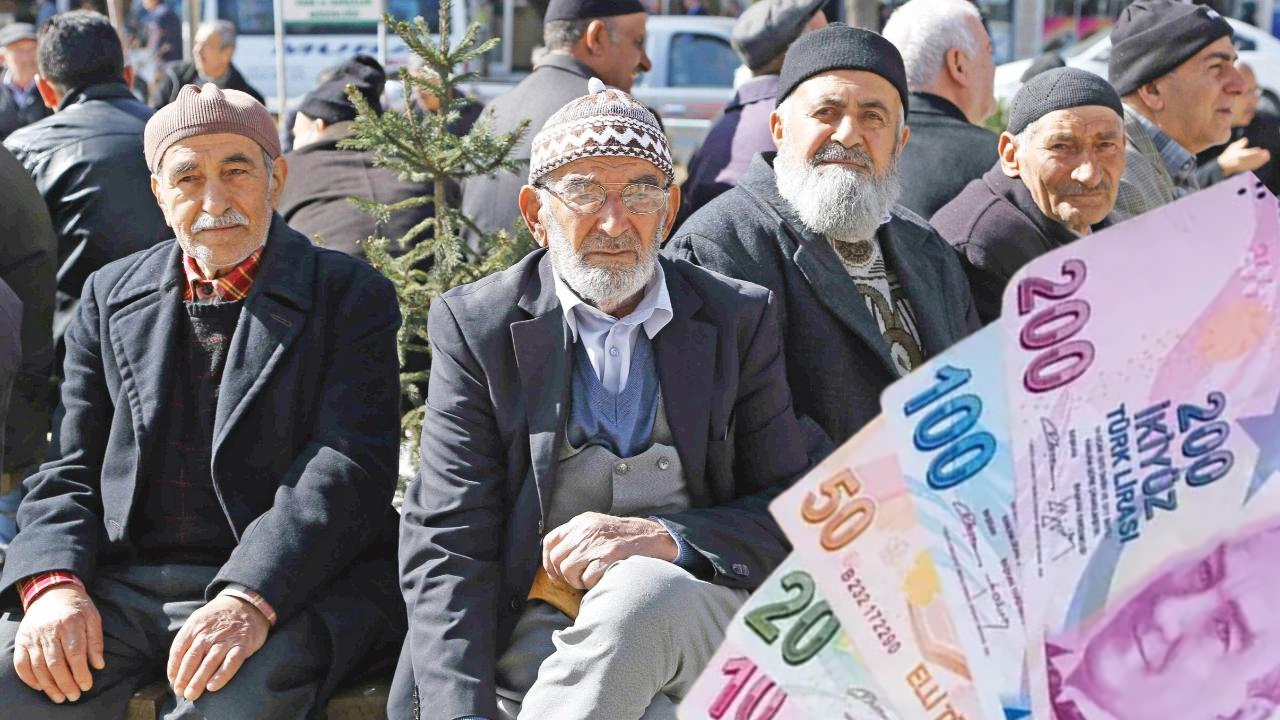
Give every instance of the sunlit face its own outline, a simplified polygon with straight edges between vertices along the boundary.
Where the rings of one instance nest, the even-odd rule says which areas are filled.
[[[647,14],[643,13],[633,13],[610,18],[613,33],[606,32],[601,34],[603,45],[601,52],[592,58],[591,65],[602,81],[608,85],[630,93],[637,75],[651,70],[651,62],[645,51]]]
[[[1192,154],[1229,141],[1235,99],[1243,92],[1245,86],[1241,74],[1234,65],[1237,56],[1230,37],[1223,37],[1210,44],[1165,76],[1155,81],[1163,106],[1158,122],[1162,130]]]
[[[3,61],[3,65],[11,72],[18,84],[29,87],[37,72],[37,44],[35,40],[26,39],[13,42],[0,49],[0,57]]]
[[[1006,174],[1021,178],[1040,210],[1054,220],[1082,233],[1103,219],[1114,208],[1119,182],[1125,168],[1123,120],[1112,109],[1102,106],[1082,106],[1052,112],[1035,121],[1032,136],[1019,145],[1009,132],[1001,137],[1001,161]]]
[[[288,171],[283,158],[277,158],[268,172],[261,147],[246,136],[228,133],[191,136],[176,143],[166,151],[157,174],[152,175],[151,186],[158,203],[183,250],[196,259],[207,272],[234,266],[264,243]]]
[[[1125,720],[1256,720],[1260,708],[1273,706],[1276,697],[1262,698],[1261,693],[1275,694],[1268,679],[1280,665],[1280,614],[1275,611],[1276,598],[1280,596],[1280,573],[1275,572],[1275,560],[1280,552],[1280,527],[1274,526],[1215,545],[1206,553],[1171,565],[1116,611],[1088,641],[1080,668],[1067,679],[1067,685],[1078,689],[1117,718]]]
[[[1260,88],[1253,70],[1247,65],[1237,65],[1237,70],[1241,73],[1244,85],[1244,89],[1241,95],[1236,96],[1233,106],[1233,116],[1231,124],[1233,128],[1247,126],[1253,121],[1260,98]]]
[[[861,148],[870,159],[872,167],[864,167],[862,161],[842,159],[819,160],[819,164],[841,165],[861,172],[884,176],[895,155],[905,144],[909,133],[904,126],[899,133],[899,121],[902,115],[901,99],[893,85],[878,74],[857,70],[837,70],[812,77],[799,85],[780,109],[771,115],[771,131],[780,152],[785,144],[811,162],[828,143],[835,142],[846,148]]]
[[[233,54],[235,50],[234,46],[226,47],[222,45],[221,36],[215,31],[204,29],[198,33],[193,46],[193,57],[198,73],[205,78],[219,78],[224,76],[229,70]]]
[[[537,242],[551,250],[554,264],[561,278],[585,300],[602,307],[618,303],[639,291],[652,274],[658,251],[679,206],[678,186],[670,186],[663,208],[651,213],[636,213],[624,204],[621,191],[629,184],[641,183],[662,187],[667,187],[665,176],[652,162],[637,158],[611,158],[582,158],[567,164],[540,181],[551,193],[536,194],[530,185],[522,190],[522,212]],[[592,214],[575,211],[560,196],[571,196],[576,183],[597,182],[610,190],[602,207]]]

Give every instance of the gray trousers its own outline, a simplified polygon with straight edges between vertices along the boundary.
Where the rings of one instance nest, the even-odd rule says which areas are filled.
[[[0,718],[67,720],[111,720],[122,717],[129,699],[140,686],[165,679],[165,666],[173,639],[188,617],[203,605],[204,590],[216,573],[217,567],[182,565],[142,565],[101,569],[89,592],[103,619],[105,669],[92,670],[93,687],[76,702],[53,703],[43,692],[33,690],[19,679],[13,667],[14,642],[22,615],[15,613],[0,615]],[[229,683],[217,692],[206,692],[195,702],[176,699],[170,691],[160,716],[166,720],[224,719],[299,720],[323,715],[316,711],[318,686],[329,664],[328,641],[323,623],[307,611],[272,629],[263,647],[246,661]]]
[[[614,564],[584,597],[578,618],[572,621],[548,606],[539,604],[522,615],[513,637],[513,642],[498,664],[499,706],[504,720],[547,720],[674,720],[676,704],[683,698],[720,644],[726,627],[749,593],[701,581],[670,562],[644,557],[633,557]]]

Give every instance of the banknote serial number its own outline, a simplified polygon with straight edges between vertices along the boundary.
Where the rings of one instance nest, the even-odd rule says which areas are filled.
[[[846,569],[840,577],[849,595],[868,622],[871,630],[887,653],[893,655],[901,650],[901,643],[880,606],[874,602],[872,596],[855,569]]]

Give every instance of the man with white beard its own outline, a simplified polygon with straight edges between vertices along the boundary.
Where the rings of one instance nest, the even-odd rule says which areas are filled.
[[[691,216],[667,248],[667,254],[769,288],[783,301],[779,304],[788,376],[797,413],[805,424],[816,423],[836,444],[844,441],[880,412],[879,397],[886,386],[979,327],[967,280],[955,254],[925,221],[895,203],[899,192],[898,157],[908,140],[908,88],[898,49],[878,34],[838,23],[801,37],[788,51],[779,80],[779,103],[770,119],[777,152],[758,154],[739,184]]]
[[[511,268],[444,294],[431,303],[429,326],[433,355],[418,474],[405,493],[399,557],[410,628],[392,689],[390,718],[641,718],[668,718],[716,649],[735,610],[790,549],[766,505],[810,465],[788,391],[772,293],[657,254],[680,204],[668,144],[655,117],[631,97],[592,78],[588,93],[555,112],[532,141],[530,174],[518,197],[523,218],[541,247]]]

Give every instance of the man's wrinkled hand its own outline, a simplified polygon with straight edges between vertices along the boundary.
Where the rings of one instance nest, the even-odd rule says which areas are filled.
[[[101,671],[105,666],[101,617],[89,595],[79,586],[69,584],[53,587],[43,592],[32,602],[23,617],[16,636],[13,662],[18,677],[31,688],[44,692],[53,702],[76,701],[93,685],[90,666]]]
[[[612,564],[637,554],[673,562],[680,549],[662,524],[650,519],[630,517],[619,517],[593,512],[587,512],[579,515],[547,534],[544,538],[542,564],[551,579],[578,589],[588,590],[594,587]]]
[[[231,680],[245,661],[260,649],[265,642],[270,626],[266,617],[250,603],[235,597],[220,595],[193,613],[179,631],[170,650],[167,667],[167,678],[176,695],[191,701],[198,699],[206,690],[212,692],[219,690]]]

